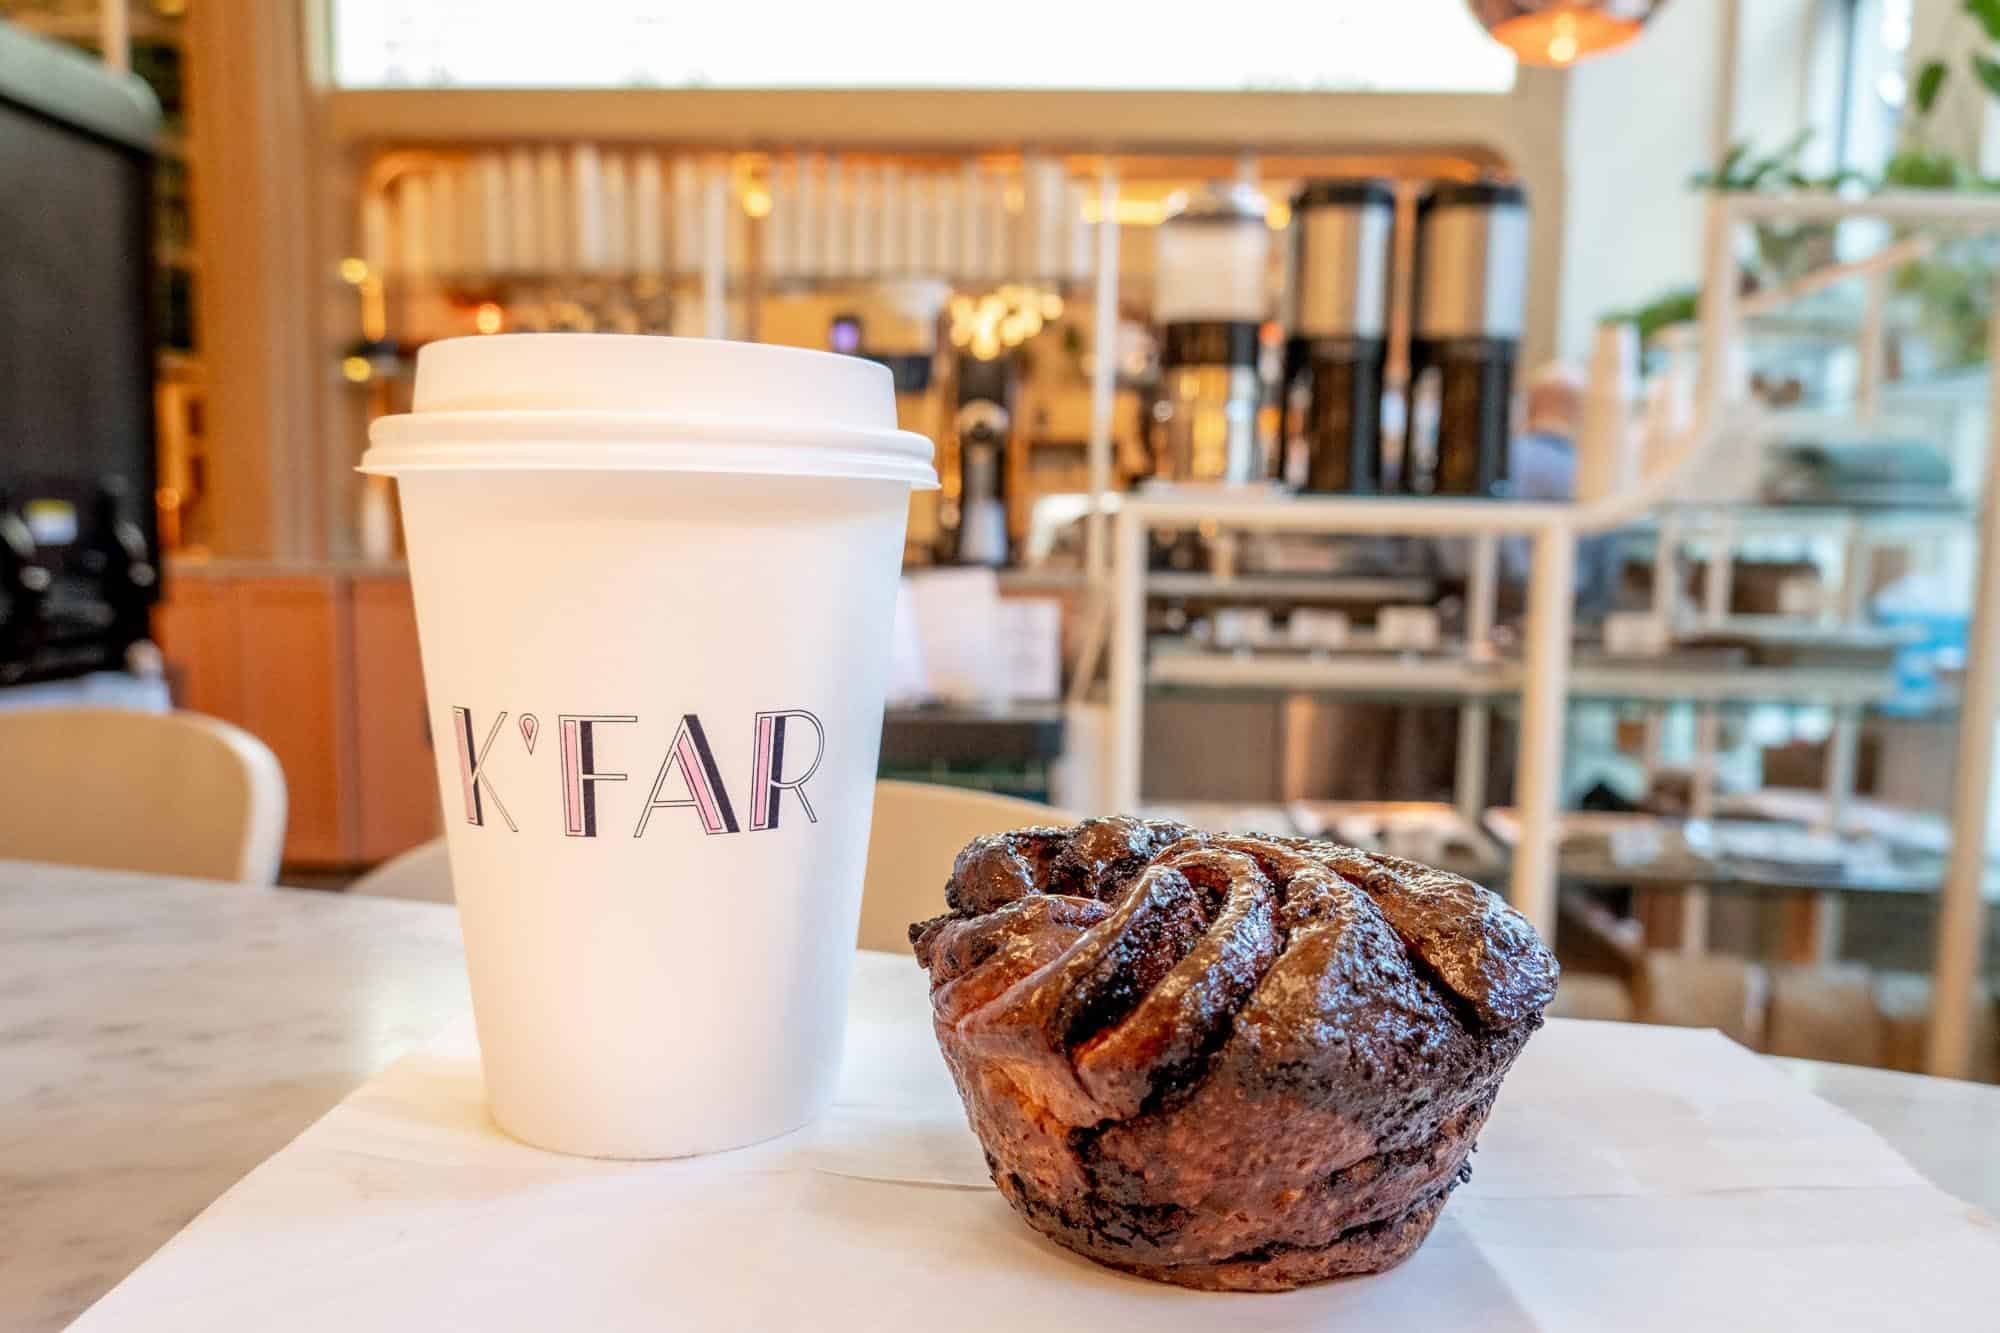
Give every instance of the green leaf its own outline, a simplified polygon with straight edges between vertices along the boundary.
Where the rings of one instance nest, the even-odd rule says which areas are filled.
[[[1949,153],[1910,147],[1899,151],[1886,165],[1883,176],[1883,184],[1890,187],[1924,189],[1956,189],[1964,183],[1966,168]]]
[[[1965,0],[1964,12],[1975,18],[1984,30],[1988,39],[1992,41],[2000,41],[2000,0]]]
[[[1778,181],[1795,183],[1798,175],[1796,164],[1803,151],[1813,136],[1814,130],[1808,126],[1787,139],[1772,155],[1757,162],[1746,180],[1746,185],[1754,188],[1775,177]]]
[[[2000,96],[2000,63],[1985,56],[1973,55],[1972,60],[1973,71],[1988,91],[1996,96]],[[2000,0],[1995,0],[1995,4],[2000,4]]]
[[[1696,172],[1689,180],[1692,188],[1744,192],[1756,190],[1771,182],[1781,182],[1797,174],[1796,160],[1814,133],[1808,128],[1798,132],[1768,156],[1752,158],[1753,146],[1747,141],[1734,142],[1715,169]]]
[[[1919,72],[1914,89],[1914,100],[1917,111],[1921,114],[1928,114],[1934,105],[1948,74],[1948,67],[1944,61],[1935,59],[1926,63]]]
[[[1749,151],[1749,144],[1745,141],[1739,141],[1732,144],[1716,168],[1698,170],[1689,178],[1690,187],[1699,190],[1706,189],[1727,190],[1733,187],[1733,175],[1738,164]]]

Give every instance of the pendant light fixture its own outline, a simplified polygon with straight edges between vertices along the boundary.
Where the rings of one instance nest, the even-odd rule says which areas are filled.
[[[1468,0],[1472,13],[1492,37],[1511,49],[1522,63],[1565,68],[1578,60],[1613,50],[1633,40],[1666,0]]]

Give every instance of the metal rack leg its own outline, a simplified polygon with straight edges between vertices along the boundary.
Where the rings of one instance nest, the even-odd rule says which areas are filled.
[[[1713,704],[1697,704],[1695,718],[1695,753],[1690,772],[1689,817],[1706,821],[1713,817],[1717,759],[1720,736],[1720,716]],[[1698,955],[1706,952],[1709,929],[1709,889],[1704,885],[1688,884],[1681,893],[1679,905],[1678,948],[1683,954]]]
[[[1488,759],[1491,705],[1478,702],[1462,704],[1459,710],[1456,764],[1454,776],[1454,805],[1461,818],[1476,826],[1486,805],[1486,776]]]
[[[1119,513],[1113,530],[1111,615],[1112,619],[1111,657],[1108,683],[1111,732],[1110,788],[1114,811],[1133,812],[1139,804],[1140,767],[1143,751],[1146,529],[1130,511]]]
[[[1099,169],[1100,218],[1108,220],[1098,226],[1095,288],[1094,357],[1091,376],[1091,422],[1087,458],[1091,508],[1085,521],[1086,571],[1093,588],[1100,584],[1105,574],[1105,500],[1112,488],[1117,355],[1119,260],[1119,229],[1114,221],[1119,190],[1116,166],[1108,160]]]
[[[703,195],[702,277],[704,336],[714,339],[728,338],[727,269],[727,226],[729,213],[728,184],[723,167],[711,166],[707,173]]]
[[[1568,529],[1550,528],[1535,536],[1524,633],[1525,649],[1516,791],[1520,836],[1511,878],[1512,902],[1548,940],[1554,938],[1557,874],[1559,799],[1562,774],[1576,538]]]
[[[1851,627],[1861,623],[1874,562],[1874,548],[1866,539],[1858,520],[1849,518],[1844,535],[1842,572],[1837,604],[1832,608],[1831,620],[1838,624]]]
[[[1476,825],[1485,805],[1491,705],[1483,701],[1468,701],[1459,708],[1457,754],[1454,775],[1454,804],[1461,818]],[[1498,539],[1490,533],[1472,537],[1466,598],[1466,648],[1469,659],[1484,662],[1493,655],[1490,641],[1495,618],[1498,578]]]
[[[1664,762],[1665,704],[1646,704],[1643,715],[1640,745],[1640,764],[1644,780],[1642,796],[1649,798],[1653,795],[1659,772]]]
[[[1704,573],[1703,594],[1703,620],[1710,627],[1720,627],[1726,620],[1729,613],[1733,587],[1736,535],[1734,522],[1725,516],[1716,521],[1713,536],[1713,544]]]
[[[1845,903],[1837,893],[1822,891],[1796,895],[1780,906],[1781,952],[1788,962],[1822,965],[1838,960]],[[1857,772],[1861,719],[1857,709],[1845,707],[1836,710],[1826,746],[1823,785],[1823,810],[1814,830],[1837,836],[1846,824]]]
[[[1679,556],[1680,533],[1678,519],[1671,512],[1661,518],[1656,532],[1652,572],[1651,612],[1661,639],[1665,641],[1667,629],[1673,625],[1678,598]]]
[[[1952,802],[1952,845],[1938,907],[1934,960],[1933,999],[1926,1060],[1927,1073],[1962,1078],[1969,1068],[1973,1007],[1981,961],[1986,908],[1983,895],[1986,866],[1988,815],[1993,776],[1996,710],[2000,710],[2000,410],[1990,410],[2000,399],[2000,393],[1990,399],[1988,443],[1981,503],[1976,591],[1967,649]],[[2000,319],[1995,319],[1989,333],[1990,374],[2000,378]]]

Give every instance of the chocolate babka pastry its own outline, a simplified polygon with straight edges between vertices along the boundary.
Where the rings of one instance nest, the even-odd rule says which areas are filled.
[[[1479,885],[1396,858],[1303,839],[1209,835],[1168,822],[1109,818],[980,838],[961,852],[946,890],[948,914],[911,927],[916,956],[930,973],[936,1033],[998,1188],[1032,1227],[1084,1256],[1138,1274],[1203,1289],[1274,1290],[1394,1266],[1422,1243],[1452,1189],[1471,1174],[1467,1159],[1508,1069],[1554,995],[1557,965],[1525,919]]]

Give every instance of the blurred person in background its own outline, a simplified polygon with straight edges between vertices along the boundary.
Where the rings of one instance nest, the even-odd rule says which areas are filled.
[[[1554,360],[1541,366],[1528,379],[1524,390],[1523,425],[1512,437],[1509,453],[1509,477],[1514,499],[1531,502],[1567,502],[1574,499],[1576,476],[1575,438],[1581,419],[1587,379],[1577,366]],[[1579,614],[1601,614],[1610,609],[1616,588],[1615,548],[1609,532],[1580,536],[1576,559],[1576,609]],[[1527,537],[1504,538],[1501,547],[1502,576],[1508,584],[1526,584],[1531,549]]]

